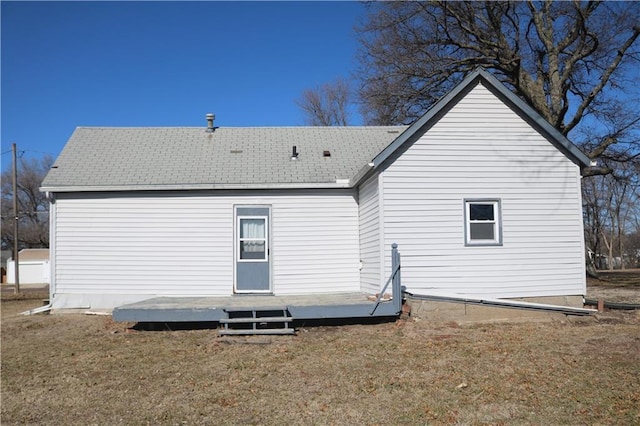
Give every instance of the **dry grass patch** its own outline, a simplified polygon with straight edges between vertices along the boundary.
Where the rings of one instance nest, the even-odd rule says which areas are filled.
[[[606,270],[598,271],[600,279],[590,279],[589,284],[595,286],[603,286],[621,288],[621,287],[632,288],[640,290],[640,269],[627,269],[625,270]]]
[[[459,327],[454,323],[442,324],[412,322],[303,328],[293,337],[219,338],[214,330],[129,332],[129,324],[114,323],[110,317],[67,315],[14,316],[18,312],[40,305],[40,299],[2,301],[2,424],[309,424],[639,424],[640,420],[640,322],[637,317],[603,322],[593,319],[547,323],[502,324]]]
[[[628,270],[599,271],[600,279],[588,278],[587,294],[587,298],[604,300],[610,302],[616,302],[640,304],[640,269],[631,269]]]

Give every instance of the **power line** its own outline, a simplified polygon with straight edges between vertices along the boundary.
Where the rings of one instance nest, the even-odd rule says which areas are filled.
[[[51,156],[55,156],[56,155],[50,152],[39,151],[35,150],[27,149],[26,150],[22,150],[23,154],[25,152],[31,152],[35,153],[51,155]]]
[[[17,151],[17,154],[21,156],[28,152],[33,153],[45,154],[53,156],[55,156],[55,154],[50,152],[41,151],[28,149],[25,149]],[[12,152],[12,150],[7,150],[5,151],[0,153],[0,155],[4,155]]]

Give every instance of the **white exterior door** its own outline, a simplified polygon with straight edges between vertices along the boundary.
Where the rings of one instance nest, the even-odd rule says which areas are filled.
[[[269,227],[270,207],[235,207],[235,213],[235,242],[234,247],[235,255],[235,293],[271,293]]]

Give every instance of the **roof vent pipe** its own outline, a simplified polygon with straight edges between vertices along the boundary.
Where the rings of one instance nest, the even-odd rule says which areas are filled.
[[[211,133],[215,130],[214,125],[215,114],[209,113],[207,114],[206,115],[207,123],[207,127],[206,131],[209,133]]]
[[[291,161],[292,160],[297,160],[299,155],[299,152],[297,150],[297,146],[294,145],[292,149]]]

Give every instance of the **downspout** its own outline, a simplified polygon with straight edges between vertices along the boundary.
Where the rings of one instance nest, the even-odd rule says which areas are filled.
[[[41,307],[36,308],[26,311],[20,313],[19,315],[23,315],[27,316],[29,315],[33,315],[46,312],[52,310],[52,305],[50,302],[49,304]]]
[[[57,251],[56,249],[57,245],[56,234],[57,236],[57,230],[56,226],[57,222],[57,203],[54,194],[47,191],[46,196],[50,203],[49,216],[50,225],[49,238],[49,258],[50,272],[49,276],[50,280],[49,287],[49,305],[52,305],[56,291],[57,281],[56,267]]]
[[[49,302],[47,305],[19,313],[21,315],[33,315],[46,312],[52,310],[52,304],[55,286],[55,215],[55,199],[50,191],[45,191],[45,198],[50,201],[49,218],[50,225],[49,264],[50,271],[49,276]]]

